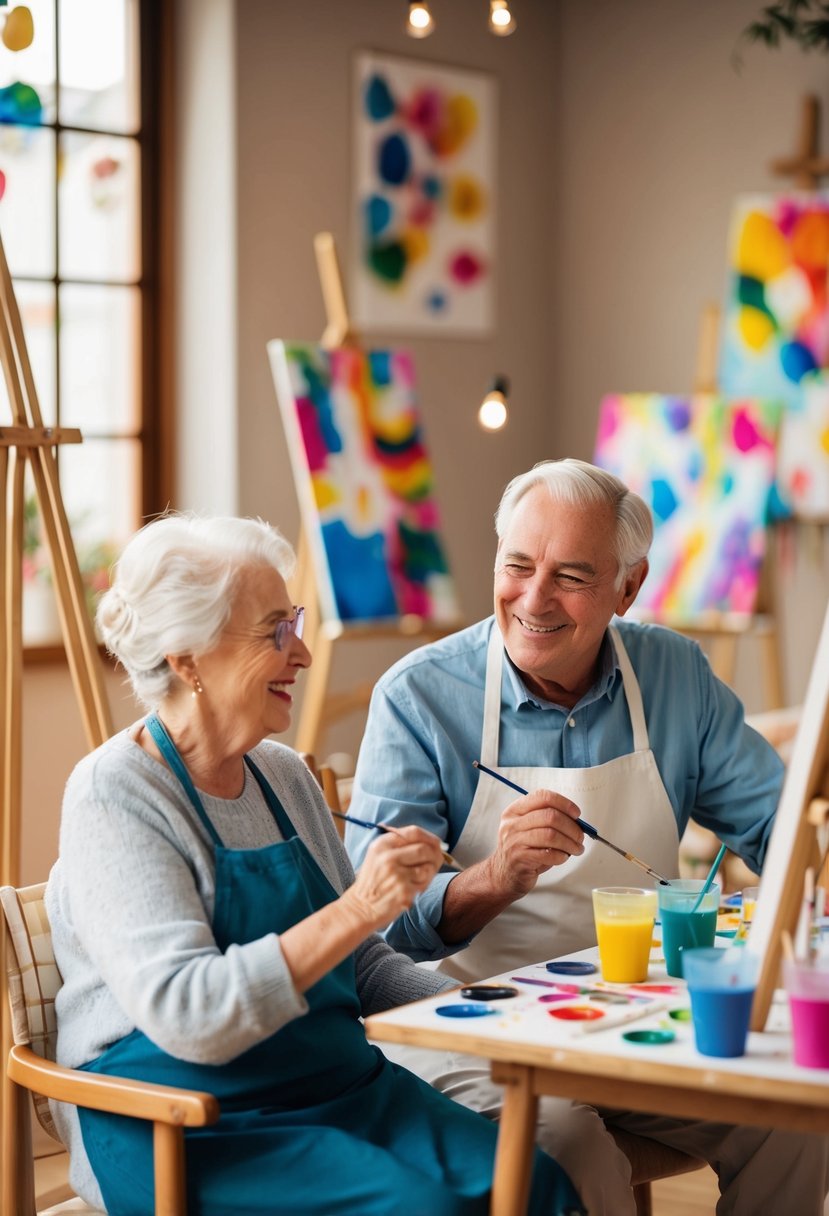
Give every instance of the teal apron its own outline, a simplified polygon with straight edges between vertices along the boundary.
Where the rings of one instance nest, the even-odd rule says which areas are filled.
[[[138,1030],[107,1048],[86,1070],[207,1091],[219,1098],[222,1113],[216,1125],[186,1132],[188,1213],[198,1216],[247,1216],[250,1212],[297,1216],[484,1216],[488,1211],[496,1133],[495,1125],[440,1094],[367,1043],[362,1025],[353,956],[347,957],[306,992],[309,1011],[225,1065],[200,1065],[173,1058]],[[338,896],[299,837],[271,787],[249,756],[246,761],[285,840],[260,849],[224,849],[172,740],[155,714],[145,724],[214,842],[216,870],[213,932],[219,950],[283,932]],[[84,1110],[79,1113],[85,1148],[110,1216],[152,1216],[153,1205],[151,1128],[141,1121]],[[539,1216],[577,1216],[584,1211],[565,1173],[551,1159],[537,1151],[530,1209]]]

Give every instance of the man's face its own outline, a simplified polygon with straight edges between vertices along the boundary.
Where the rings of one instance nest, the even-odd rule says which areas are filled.
[[[529,688],[552,701],[573,706],[595,680],[597,659],[604,633],[614,613],[623,616],[633,601],[649,568],[645,560],[616,588],[618,565],[612,549],[616,528],[615,514],[610,506],[581,506],[552,499],[546,488],[540,485],[528,492],[516,507],[497,551],[494,586],[495,615],[510,659],[522,673]]]

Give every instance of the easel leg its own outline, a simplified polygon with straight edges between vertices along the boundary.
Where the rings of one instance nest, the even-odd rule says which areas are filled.
[[[724,683],[733,688],[736,665],[736,656],[737,640],[736,635],[723,633],[715,635],[712,641],[710,663],[714,674]]]
[[[312,664],[306,678],[306,687],[299,722],[295,746],[297,751],[316,753],[324,704],[332,660],[333,640],[321,630],[317,634]]]

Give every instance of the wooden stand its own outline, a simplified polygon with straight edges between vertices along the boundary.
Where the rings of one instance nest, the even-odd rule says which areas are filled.
[[[322,620],[319,590],[307,533],[303,527],[297,549],[297,570],[293,583],[295,601],[306,606],[304,638],[313,654],[313,663],[307,674],[295,745],[298,751],[318,754],[322,734],[333,722],[368,707],[374,681],[365,680],[343,693],[330,694],[329,685],[336,644],[347,639],[365,641],[381,639],[400,639],[421,643],[445,636],[461,626],[460,621],[449,624],[438,624],[416,616],[405,616],[385,622],[347,623]],[[314,246],[328,322],[319,344],[326,350],[357,344],[359,339],[350,324],[334,241],[332,233],[320,233],[315,237]]]
[[[803,97],[801,123],[797,151],[793,156],[774,159],[769,166],[772,173],[782,177],[792,177],[794,186],[805,191],[813,191],[819,188],[821,177],[829,175],[829,157],[819,156],[819,133],[820,103],[818,98],[812,94]]]
[[[752,1013],[752,1029],[764,1028],[775,987],[779,984],[781,934],[784,929],[794,938],[802,904],[806,869],[819,861],[816,830],[825,821],[829,799],[829,622],[828,609],[818,645],[798,730],[771,836],[768,844],[758,900],[747,948],[761,956],[761,966]]]
[[[102,743],[112,732],[100,660],[85,601],[84,590],[59,487],[56,451],[58,444],[81,442],[81,433],[75,429],[44,427],[3,245],[0,240],[0,357],[12,413],[12,425],[0,427],[0,569],[2,580],[2,624],[0,628],[0,836],[0,884],[20,886],[22,791],[22,571],[24,516],[24,475],[27,460],[31,465],[39,511],[47,541],[68,660],[90,749]],[[0,1005],[0,1058],[3,1062],[3,1076],[0,1088],[0,1126],[7,1128],[0,1145],[4,1168],[9,1164],[9,1131],[13,1115],[11,1087],[4,1073],[11,1041],[10,1013],[4,990]],[[0,975],[6,977],[5,960],[0,956]]]

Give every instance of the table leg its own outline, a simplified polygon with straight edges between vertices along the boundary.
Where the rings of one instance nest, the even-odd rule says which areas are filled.
[[[492,1194],[491,1216],[525,1216],[530,1188],[531,1162],[534,1145],[538,1098],[533,1087],[533,1067],[493,1061],[491,1071],[493,1080],[504,1087],[504,1098],[498,1136]]]

